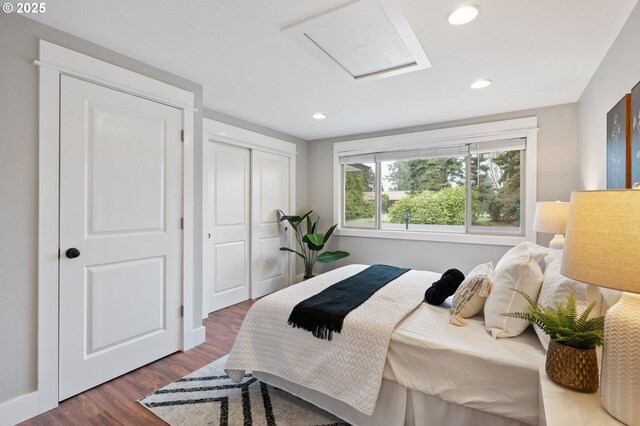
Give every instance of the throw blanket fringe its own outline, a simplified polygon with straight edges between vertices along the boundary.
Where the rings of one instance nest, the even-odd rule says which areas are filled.
[[[293,309],[288,320],[289,325],[309,331],[317,338],[331,341],[334,332],[340,333],[346,316],[372,296],[377,291],[409,270],[408,268],[402,268],[386,265],[374,265],[333,285],[297,304]]]

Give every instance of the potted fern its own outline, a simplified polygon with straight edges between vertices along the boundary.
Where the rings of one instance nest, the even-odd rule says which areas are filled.
[[[350,255],[349,253],[342,251],[327,251],[319,253],[328,241],[337,225],[336,223],[325,233],[318,233],[319,217],[312,223],[311,218],[312,210],[301,216],[292,216],[286,215],[279,209],[281,216],[280,221],[287,221],[294,230],[299,249],[295,250],[288,247],[281,247],[280,250],[294,253],[302,258],[305,270],[304,275],[305,280],[313,277],[313,269],[316,261],[320,263],[327,263],[341,259]]]
[[[565,304],[557,303],[555,307],[543,306],[539,304],[527,294],[519,290],[513,289],[527,300],[530,306],[526,308],[524,312],[506,313],[502,315],[527,321],[540,327],[551,339],[549,345],[546,358],[545,368],[546,372],[552,380],[561,385],[574,390],[584,392],[595,392],[598,388],[598,368],[595,348],[602,345],[604,330],[604,316],[588,318],[596,303],[590,304],[582,313],[578,314],[576,305],[575,292],[570,294]]]

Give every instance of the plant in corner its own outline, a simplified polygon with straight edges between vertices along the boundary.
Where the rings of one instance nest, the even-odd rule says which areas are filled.
[[[583,392],[595,392],[598,388],[598,368],[595,347],[602,345],[604,330],[604,316],[589,318],[589,315],[595,306],[595,302],[591,303],[580,315],[577,311],[575,292],[570,294],[565,304],[558,303],[553,307],[543,306],[539,304],[524,292],[514,289],[527,300],[530,306],[526,308],[524,312],[506,313],[502,315],[527,321],[538,326],[546,334],[551,338],[546,358],[545,369],[550,378],[557,383],[571,389]]]
[[[294,230],[296,239],[299,247],[299,251],[286,247],[281,247],[280,250],[295,253],[303,259],[305,271],[304,274],[304,280],[313,277],[313,269],[316,261],[320,263],[328,263],[349,256],[349,253],[342,251],[327,251],[320,253],[331,236],[337,225],[336,223],[324,234],[318,232],[319,216],[313,223],[311,219],[312,210],[301,216],[287,216],[279,209],[281,216],[280,221],[287,221]]]

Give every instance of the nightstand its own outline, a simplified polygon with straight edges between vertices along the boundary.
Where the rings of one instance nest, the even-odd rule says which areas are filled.
[[[540,386],[539,422],[539,426],[583,426],[592,425],[596,426],[625,425],[606,412],[601,403],[599,391],[594,393],[580,393],[563,387],[553,382],[546,374],[544,364],[539,369]]]

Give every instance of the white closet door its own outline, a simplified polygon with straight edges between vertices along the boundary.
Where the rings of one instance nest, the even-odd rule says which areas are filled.
[[[181,348],[182,233],[181,229],[182,175],[181,110],[62,75],[60,105],[60,312],[60,363],[59,398],[64,399],[174,352]]]
[[[207,294],[207,313],[250,299],[250,186],[251,158],[249,149],[216,142],[208,142],[208,202],[209,222],[208,255],[207,264],[210,269],[208,275],[209,281],[205,287]]]
[[[284,252],[279,250],[280,246],[288,245],[284,229],[284,224],[279,222],[278,208],[289,214],[288,210],[290,202],[290,176],[289,157],[255,150],[252,153],[252,238],[251,298],[260,297],[285,287],[289,284],[288,263],[288,256]]]

